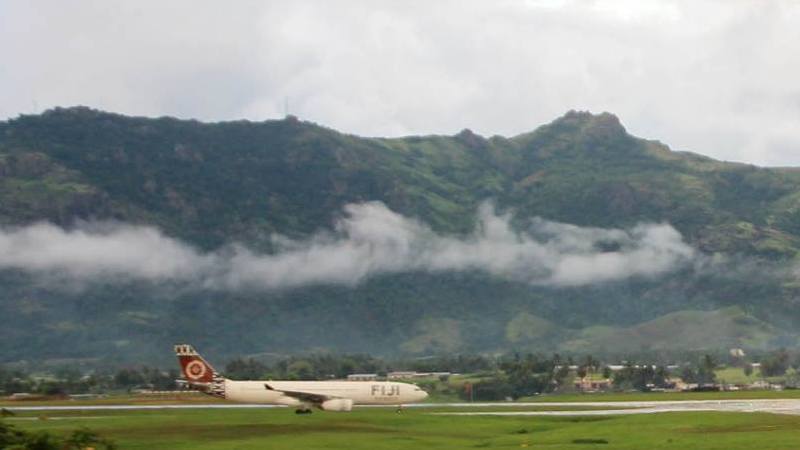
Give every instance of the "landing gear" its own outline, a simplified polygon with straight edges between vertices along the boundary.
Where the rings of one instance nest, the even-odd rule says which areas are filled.
[[[295,414],[301,415],[302,414],[311,414],[312,412],[312,410],[308,408],[300,408],[296,410],[295,409]]]
[[[397,414],[401,413],[403,409],[402,410],[402,405],[398,405],[396,411]]]

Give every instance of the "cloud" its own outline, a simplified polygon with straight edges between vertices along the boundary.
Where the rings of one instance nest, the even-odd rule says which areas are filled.
[[[238,243],[214,252],[203,253],[152,228],[117,224],[82,224],[70,231],[44,223],[20,228],[4,229],[0,234],[0,269],[14,269],[68,280],[105,283],[125,280],[180,283],[193,288],[222,289],[286,289],[321,283],[355,285],[373,276],[405,272],[481,271],[506,279],[547,286],[576,286],[641,277],[656,277],[685,266],[695,258],[695,252],[674,228],[665,224],[641,224],[629,230],[588,228],[536,219],[524,233],[512,230],[509,215],[497,215],[489,203],[479,209],[476,231],[467,236],[446,236],[436,233],[423,223],[395,213],[379,202],[347,205],[334,230],[320,232],[304,240],[291,240],[281,236],[273,236],[276,252],[269,254],[257,253]]]
[[[281,118],[287,97],[292,114],[348,132],[370,135],[454,133],[466,126],[485,135],[523,133],[572,109],[610,111],[620,116],[630,132],[718,158],[772,165],[800,165],[800,140],[795,127],[800,107],[800,26],[800,3],[792,1],[704,0],[602,1],[559,0],[443,1],[437,2],[345,1],[171,1],[41,1],[7,0],[0,3],[0,51],[5,57],[0,73],[0,118],[57,106],[81,104],[129,114],[189,117],[205,120]]]
[[[65,230],[49,223],[39,223],[27,227],[6,229],[0,232],[0,268],[24,270],[29,272],[54,274],[75,279],[103,279],[107,277],[164,281],[176,279],[187,279],[211,269],[217,261],[215,255],[202,255],[183,243],[165,236],[154,228],[115,224],[81,224],[77,229]]]

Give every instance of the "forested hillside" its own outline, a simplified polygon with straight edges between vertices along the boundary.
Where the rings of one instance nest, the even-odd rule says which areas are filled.
[[[478,136],[467,129],[456,135],[385,139],[355,137],[290,117],[277,121],[206,123],[168,118],[135,118],[80,107],[53,110],[0,123],[0,248],[0,261],[0,357],[4,361],[51,359],[167,360],[172,342],[185,339],[213,354],[288,353],[307,350],[364,351],[384,354],[522,350],[620,353],[651,349],[750,347],[761,348],[795,344],[800,323],[795,261],[800,245],[800,170],[763,168],[717,161],[629,135],[614,115],[571,112],[531,132],[508,138]],[[312,272],[316,247],[362,231],[359,214],[380,214],[401,230],[412,229],[410,246],[433,241],[443,249],[466,249],[458,262],[417,249],[400,265],[384,261],[345,279],[332,268],[315,278],[290,273],[294,282],[198,283],[166,276],[132,277],[94,276],[53,269],[47,262],[18,255],[23,231],[43,222],[55,225],[48,233],[94,230],[109,226],[148,227],[215,264],[243,246],[256,266],[303,245],[306,266]],[[665,251],[652,242],[668,228],[666,239],[680,255],[651,270],[636,272],[641,264],[617,265],[615,271],[585,270],[593,276],[577,277],[572,255],[589,256],[598,265],[612,265],[654,244],[654,259]],[[514,253],[508,243],[565,256],[559,265],[526,270],[537,263],[534,253]],[[495,247],[493,222],[502,229],[505,220],[516,234]],[[521,262],[491,259],[503,248]],[[576,237],[587,237],[591,249],[574,250]]]

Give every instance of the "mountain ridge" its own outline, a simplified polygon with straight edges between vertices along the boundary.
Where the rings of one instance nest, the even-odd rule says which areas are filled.
[[[380,275],[354,286],[318,285],[279,292],[173,292],[145,283],[99,285],[77,294],[43,286],[33,273],[0,269],[0,311],[21,320],[0,333],[0,349],[7,359],[54,357],[60,350],[75,358],[107,354],[124,347],[133,358],[158,359],[156,348],[175,338],[204,343],[213,351],[255,353],[273,345],[292,351],[328,346],[337,350],[422,353],[435,351],[437,343],[450,351],[492,351],[521,345],[549,351],[583,336],[580,330],[597,325],[624,329],[682,311],[714,311],[736,306],[755,319],[759,338],[741,344],[768,346],[795,342],[797,283],[783,271],[800,253],[800,169],[772,168],[718,161],[697,154],[673,151],[659,142],[630,136],[616,115],[572,111],[548,124],[512,137],[482,137],[466,129],[454,135],[361,138],[291,117],[280,120],[209,123],[180,119],[131,117],[79,107],[59,109],[0,122],[0,224],[7,229],[44,221],[69,229],[81,221],[112,221],[154,227],[205,252],[239,242],[267,255],[277,251],[274,235],[300,240],[335,227],[346,205],[379,201],[394,213],[420,221],[442,236],[472,236],[479,207],[490,198],[500,214],[510,213],[512,227],[522,233],[536,217],[583,227],[625,230],[642,223],[669,223],[701,254],[744,260],[771,273],[733,280],[722,275],[681,271],[646,280],[631,280],[568,288],[534,286],[469,271]],[[519,328],[544,326],[543,333]],[[754,335],[735,327],[731,333]],[[723,337],[716,342],[737,342]]]

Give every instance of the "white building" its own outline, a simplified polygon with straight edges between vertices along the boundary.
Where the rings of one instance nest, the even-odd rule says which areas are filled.
[[[350,381],[374,381],[378,378],[377,374],[371,373],[362,373],[360,374],[351,374],[347,376],[347,380]]]

